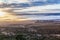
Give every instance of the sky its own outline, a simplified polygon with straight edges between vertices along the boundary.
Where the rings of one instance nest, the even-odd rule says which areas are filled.
[[[29,7],[25,9],[19,11],[24,12],[31,12],[36,13],[37,12],[38,13],[60,13],[60,9],[59,11],[60,7],[60,4],[51,4],[53,5],[49,5],[37,6]],[[35,11],[36,11],[36,12],[35,12]]]
[[[38,15],[40,16],[36,15],[29,15],[19,16],[25,18],[26,18],[30,20],[30,19],[33,20],[39,20],[37,19],[42,20],[47,20],[56,19],[60,19],[60,14],[58,15],[49,15],[51,16],[47,15],[49,16],[44,15],[46,12],[47,14],[50,13],[60,13],[60,0],[0,0],[0,2],[11,3],[24,3],[25,4],[26,3],[32,6],[24,8],[21,10],[13,10],[13,12],[17,11],[16,12],[21,12],[19,14],[22,13],[20,14],[24,13],[25,15],[25,13],[30,14],[40,14],[45,13],[43,15],[44,16]],[[17,14],[19,13],[15,13]],[[38,4],[39,4],[39,5],[38,6]],[[36,6],[35,7],[35,5],[36,5]],[[16,16],[17,16],[18,15],[16,15]]]
[[[53,3],[60,2],[60,0],[0,0],[0,2],[12,2],[10,3],[15,2],[25,3],[28,2],[48,2]]]
[[[7,3],[17,2],[24,3],[29,1],[27,0],[0,0],[0,2],[7,2],[5,3],[9,2]]]

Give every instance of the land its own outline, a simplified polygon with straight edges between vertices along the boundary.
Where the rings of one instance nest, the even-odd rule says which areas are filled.
[[[13,39],[13,40],[21,40],[22,39],[22,40],[60,40],[60,21],[53,21],[53,20],[51,20],[49,21],[49,20],[26,20],[26,21],[20,21],[20,22],[18,21],[17,22],[2,22],[2,23],[0,23],[0,36],[1,36],[1,38],[3,38],[6,39],[6,36],[7,38],[11,38],[9,40],[12,40]],[[3,36],[1,36],[2,34]],[[48,39],[48,38],[50,38]],[[52,38],[52,39],[51,39]],[[8,40],[8,39],[7,40]]]

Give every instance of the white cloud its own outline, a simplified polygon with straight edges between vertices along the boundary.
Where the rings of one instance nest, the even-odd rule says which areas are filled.
[[[55,16],[51,15],[53,16],[29,16],[31,17],[27,19],[32,20],[51,20],[60,19],[60,16],[56,15],[58,16],[54,15]]]
[[[36,11],[41,13],[45,13],[56,12],[60,12],[59,8],[60,10],[60,4],[52,4],[54,5],[49,5],[39,6],[29,7],[25,9],[19,11],[22,12],[27,12],[32,11]],[[59,10],[56,10],[57,9]],[[37,12],[35,12],[35,13],[36,13]]]
[[[0,2],[6,2],[10,3],[15,2],[25,3],[29,1],[27,0],[0,0]]]
[[[48,0],[30,0],[28,1],[34,2],[38,1],[45,2]]]

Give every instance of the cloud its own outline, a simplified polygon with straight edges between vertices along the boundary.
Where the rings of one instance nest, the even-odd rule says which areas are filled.
[[[55,16],[57,15],[51,16],[39,16],[37,15],[33,16],[33,15],[28,18],[26,19],[33,20],[54,20],[59,19],[60,21],[60,15],[58,16],[59,15]]]
[[[0,2],[4,2],[9,3],[17,2],[18,4],[18,2],[23,3],[25,3],[29,1],[27,0],[0,0]]]
[[[36,13],[37,12],[40,13],[60,13],[60,9],[59,11],[60,7],[60,4],[52,4],[54,5],[49,5],[37,6],[29,7],[25,9],[19,11],[22,12],[31,12]],[[35,12],[35,11],[36,11],[36,12]]]
[[[28,20],[54,20],[59,19],[60,21],[60,15],[52,15],[48,16],[50,15],[46,16],[44,16],[38,15],[40,16],[36,15],[23,15],[19,17],[23,18],[22,17]]]
[[[34,2],[41,1],[42,2],[46,2],[48,0],[30,0],[28,1]]]

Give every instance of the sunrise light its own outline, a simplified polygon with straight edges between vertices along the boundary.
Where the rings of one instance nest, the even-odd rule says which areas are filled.
[[[6,14],[4,12],[0,12],[0,17],[4,17]]]
[[[19,21],[23,21],[28,19],[23,19],[19,18],[15,15],[12,14],[14,13],[5,12],[4,9],[0,9],[0,21],[13,21],[11,22]]]

